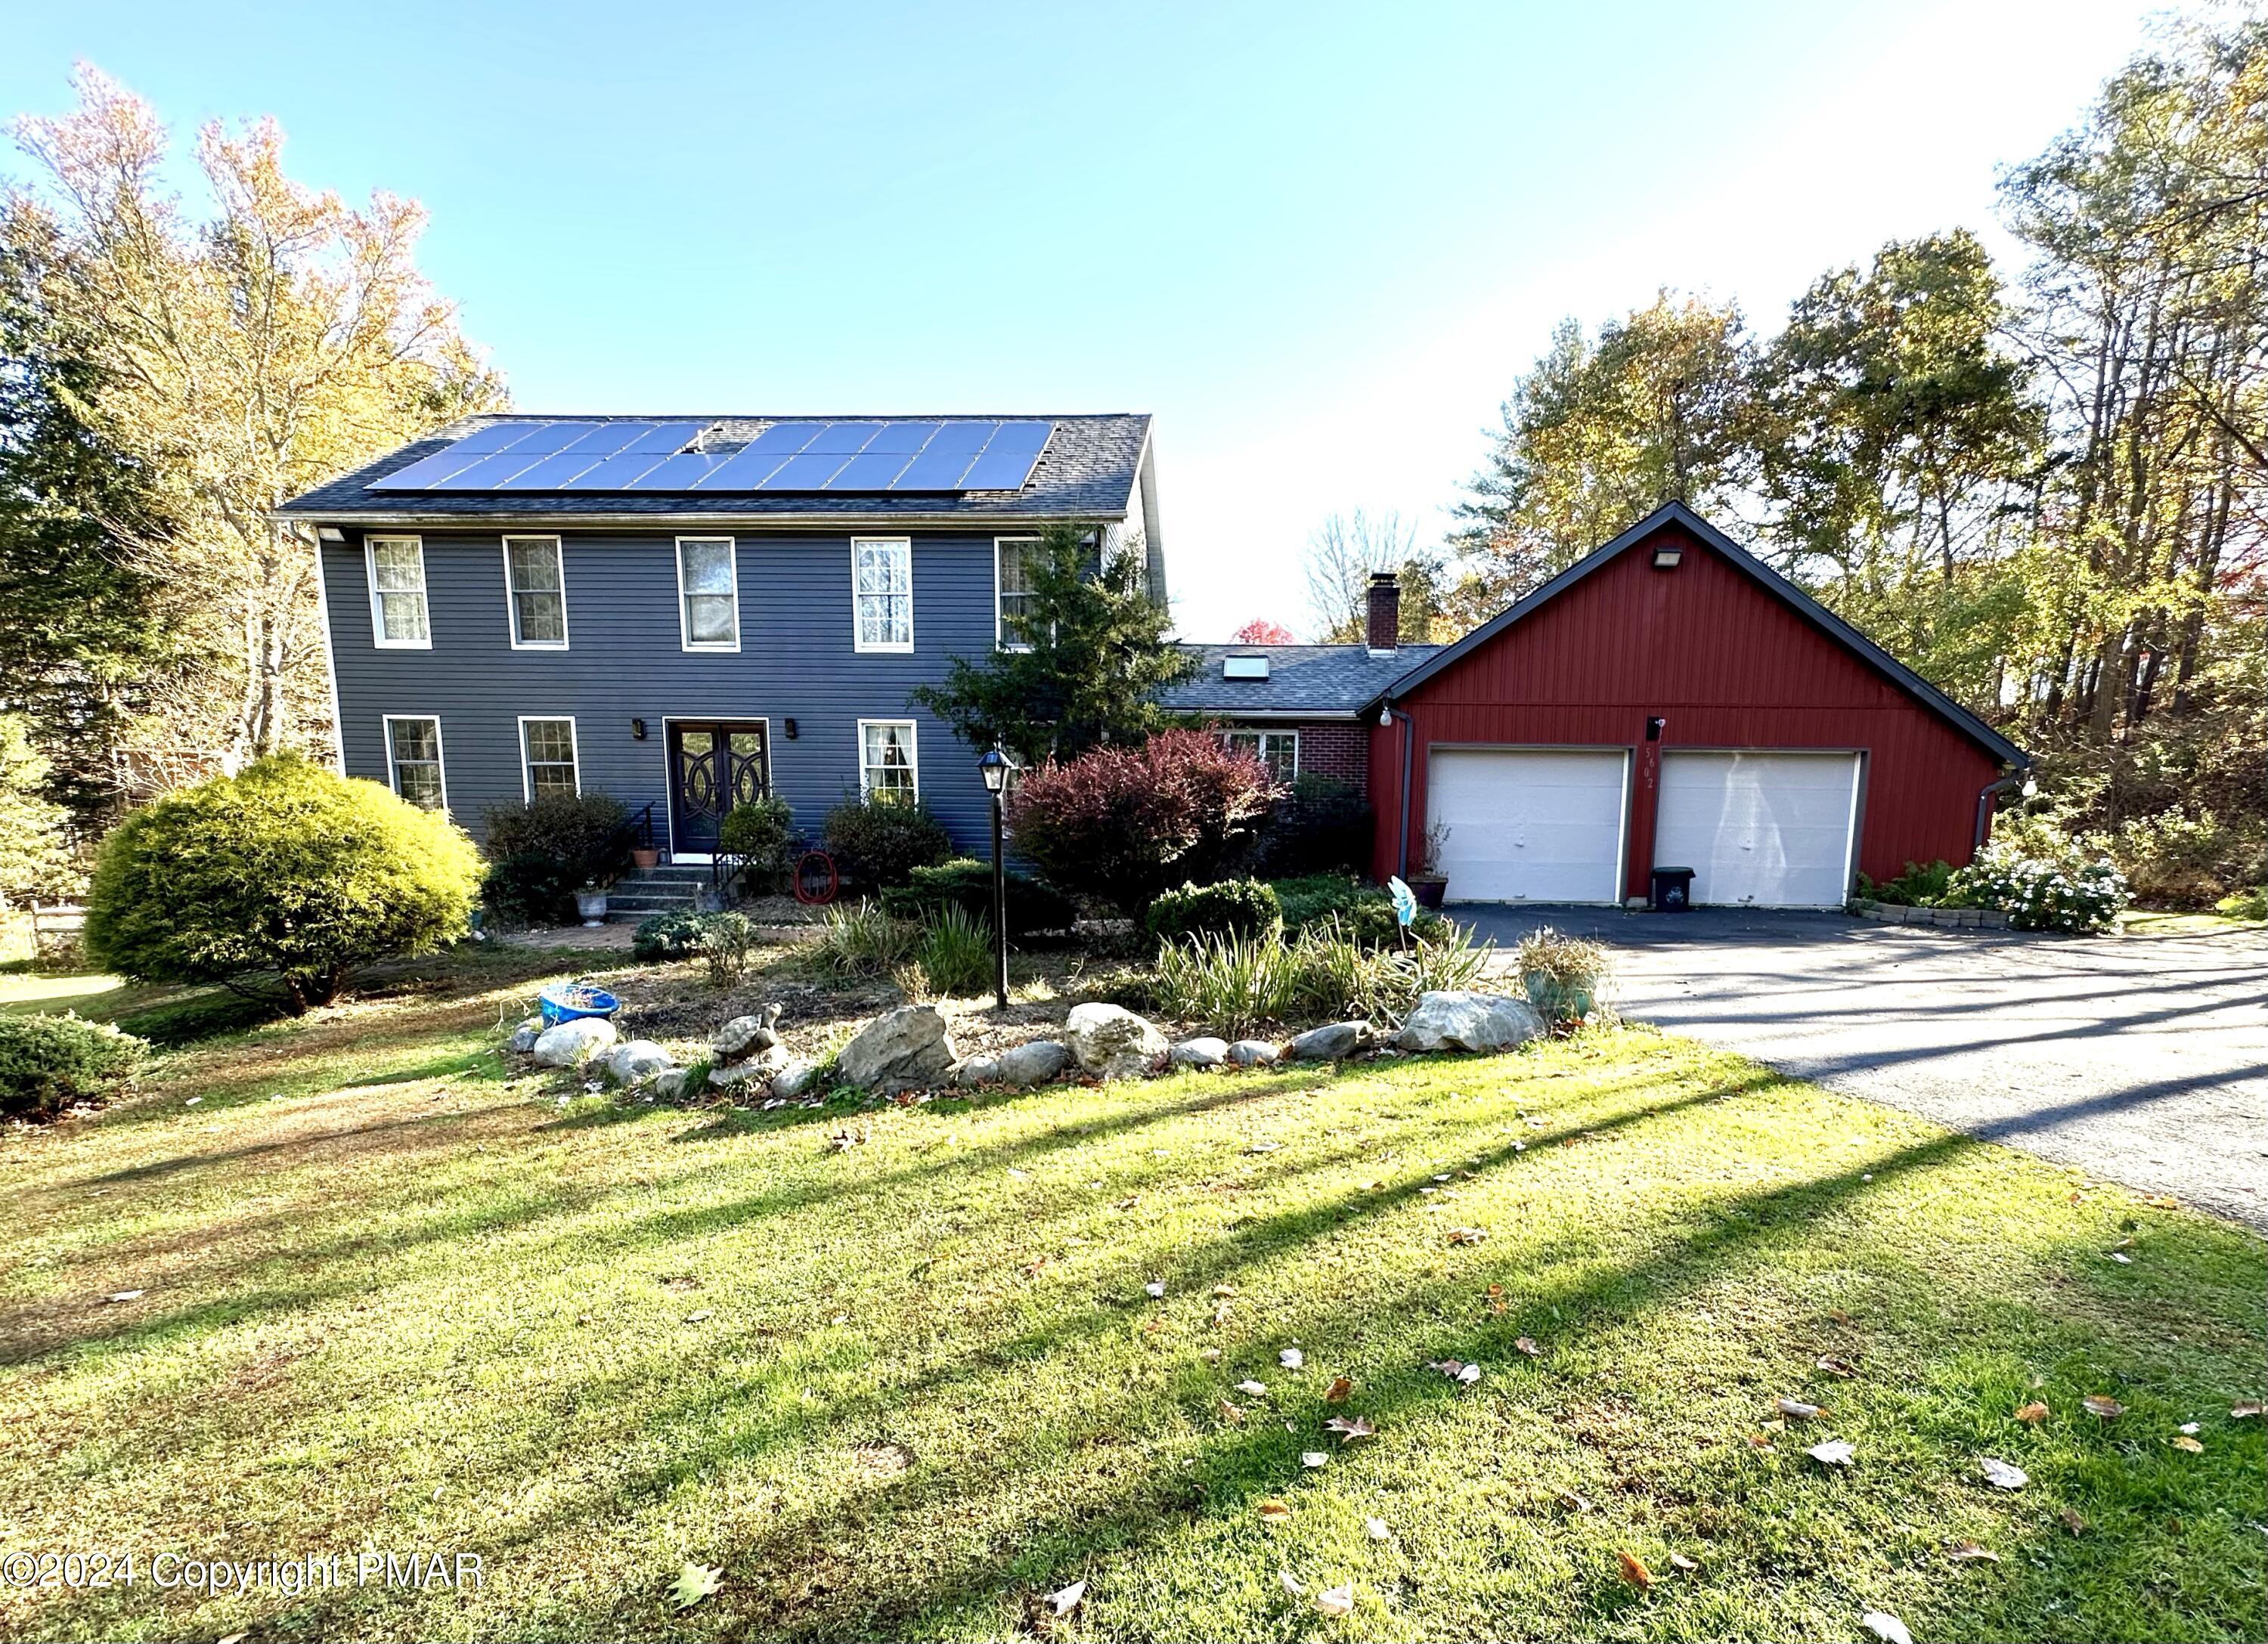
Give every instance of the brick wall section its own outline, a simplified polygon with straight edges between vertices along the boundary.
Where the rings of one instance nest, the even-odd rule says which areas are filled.
[[[1366,792],[1368,777],[1367,734],[1363,726],[1348,721],[1301,723],[1295,727],[1300,732],[1300,773],[1329,776]]]

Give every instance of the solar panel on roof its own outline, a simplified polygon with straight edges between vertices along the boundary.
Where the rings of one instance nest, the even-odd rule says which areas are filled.
[[[739,491],[928,492],[1018,488],[1026,483],[1054,429],[1047,421],[805,419],[774,422],[733,452],[689,452],[683,449],[711,425],[692,420],[581,419],[516,421],[492,424],[368,485],[374,490],[513,491]]]

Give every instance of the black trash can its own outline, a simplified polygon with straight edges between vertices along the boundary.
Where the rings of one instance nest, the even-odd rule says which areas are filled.
[[[1693,870],[1687,867],[1655,867],[1651,875],[1652,905],[1654,911],[1683,913],[1690,908]]]

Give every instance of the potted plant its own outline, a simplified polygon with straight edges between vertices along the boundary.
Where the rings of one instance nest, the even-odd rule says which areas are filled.
[[[594,881],[586,881],[575,893],[578,913],[585,927],[597,927],[604,923],[608,907],[608,886]]]
[[[1426,827],[1422,837],[1419,869],[1407,876],[1406,881],[1421,908],[1439,911],[1446,897],[1447,880],[1439,865],[1450,830],[1447,824],[1437,821]]]
[[[641,871],[651,870],[659,865],[659,852],[657,848],[648,845],[633,846],[630,854],[634,866]]]

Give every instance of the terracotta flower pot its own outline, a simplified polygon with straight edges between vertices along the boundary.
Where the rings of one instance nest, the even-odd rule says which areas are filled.
[[[635,868],[642,870],[652,869],[659,865],[659,855],[658,848],[634,848],[630,852]]]

